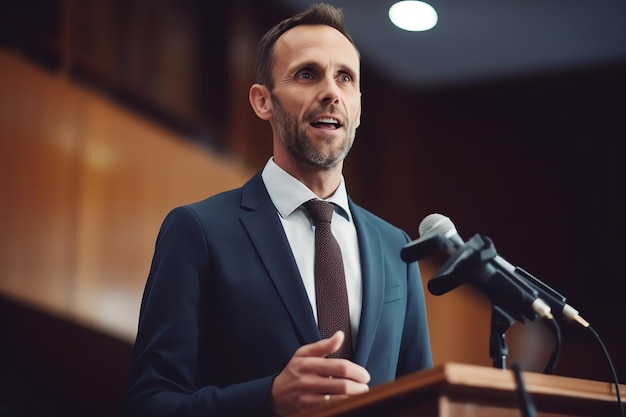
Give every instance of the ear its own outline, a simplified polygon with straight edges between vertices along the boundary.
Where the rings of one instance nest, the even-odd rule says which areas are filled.
[[[269,120],[273,116],[273,112],[272,103],[269,91],[264,85],[258,84],[253,84],[250,89],[249,94],[249,100],[252,107],[255,112],[260,119],[265,120]]]

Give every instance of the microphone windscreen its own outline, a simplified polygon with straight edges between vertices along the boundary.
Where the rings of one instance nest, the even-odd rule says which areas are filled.
[[[444,236],[445,236],[452,230],[456,230],[454,225],[451,220],[447,217],[441,214],[434,213],[425,217],[420,224],[418,230],[421,238],[428,235],[438,234]]]

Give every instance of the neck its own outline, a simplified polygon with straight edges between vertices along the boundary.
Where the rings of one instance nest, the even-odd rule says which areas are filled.
[[[275,157],[274,160],[277,165],[306,186],[312,191],[321,199],[325,199],[333,195],[341,183],[342,170],[343,162],[332,168],[323,169],[318,167],[292,163],[290,160],[285,161]]]

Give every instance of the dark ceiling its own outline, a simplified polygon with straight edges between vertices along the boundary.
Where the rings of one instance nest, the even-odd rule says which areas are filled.
[[[626,62],[626,0],[428,0],[438,13],[439,21],[435,28],[426,32],[407,32],[394,27],[387,15],[387,10],[394,1],[333,0],[328,2],[343,9],[348,27],[365,61],[400,84],[415,88],[438,87],[453,84],[477,82],[540,73]],[[300,11],[309,6],[312,1],[302,0],[276,0],[290,12]]]

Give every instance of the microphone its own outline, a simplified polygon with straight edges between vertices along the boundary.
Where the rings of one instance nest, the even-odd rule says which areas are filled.
[[[497,254],[491,241],[477,234],[466,243],[461,239],[449,218],[439,214],[431,214],[424,219],[420,225],[419,229],[421,237],[418,241],[407,244],[401,251],[401,258],[407,262],[411,262],[417,260],[412,256],[432,254],[433,248],[443,248],[451,256],[428,282],[428,290],[435,295],[441,295],[467,282],[472,284],[485,294],[491,301],[493,306],[498,306],[523,324],[525,317],[533,321],[537,316],[553,320],[550,307],[539,296],[537,290],[499,266],[492,260]]]
[[[568,304],[565,297],[520,267],[514,266],[496,253],[494,257],[488,263],[497,270],[506,272],[505,276],[511,277],[516,281],[527,285],[532,288],[538,297],[537,299],[547,303],[550,310],[557,312],[560,316],[568,321],[577,323],[583,327],[588,327],[591,325],[580,316],[578,311]],[[452,221],[448,217],[435,213],[427,216],[420,224],[419,228],[420,238],[433,239],[434,236],[440,236],[443,241],[447,243],[444,248],[450,255],[456,253],[465,243],[458,233]],[[542,313],[537,312],[541,317]],[[441,240],[437,238],[434,240]]]

